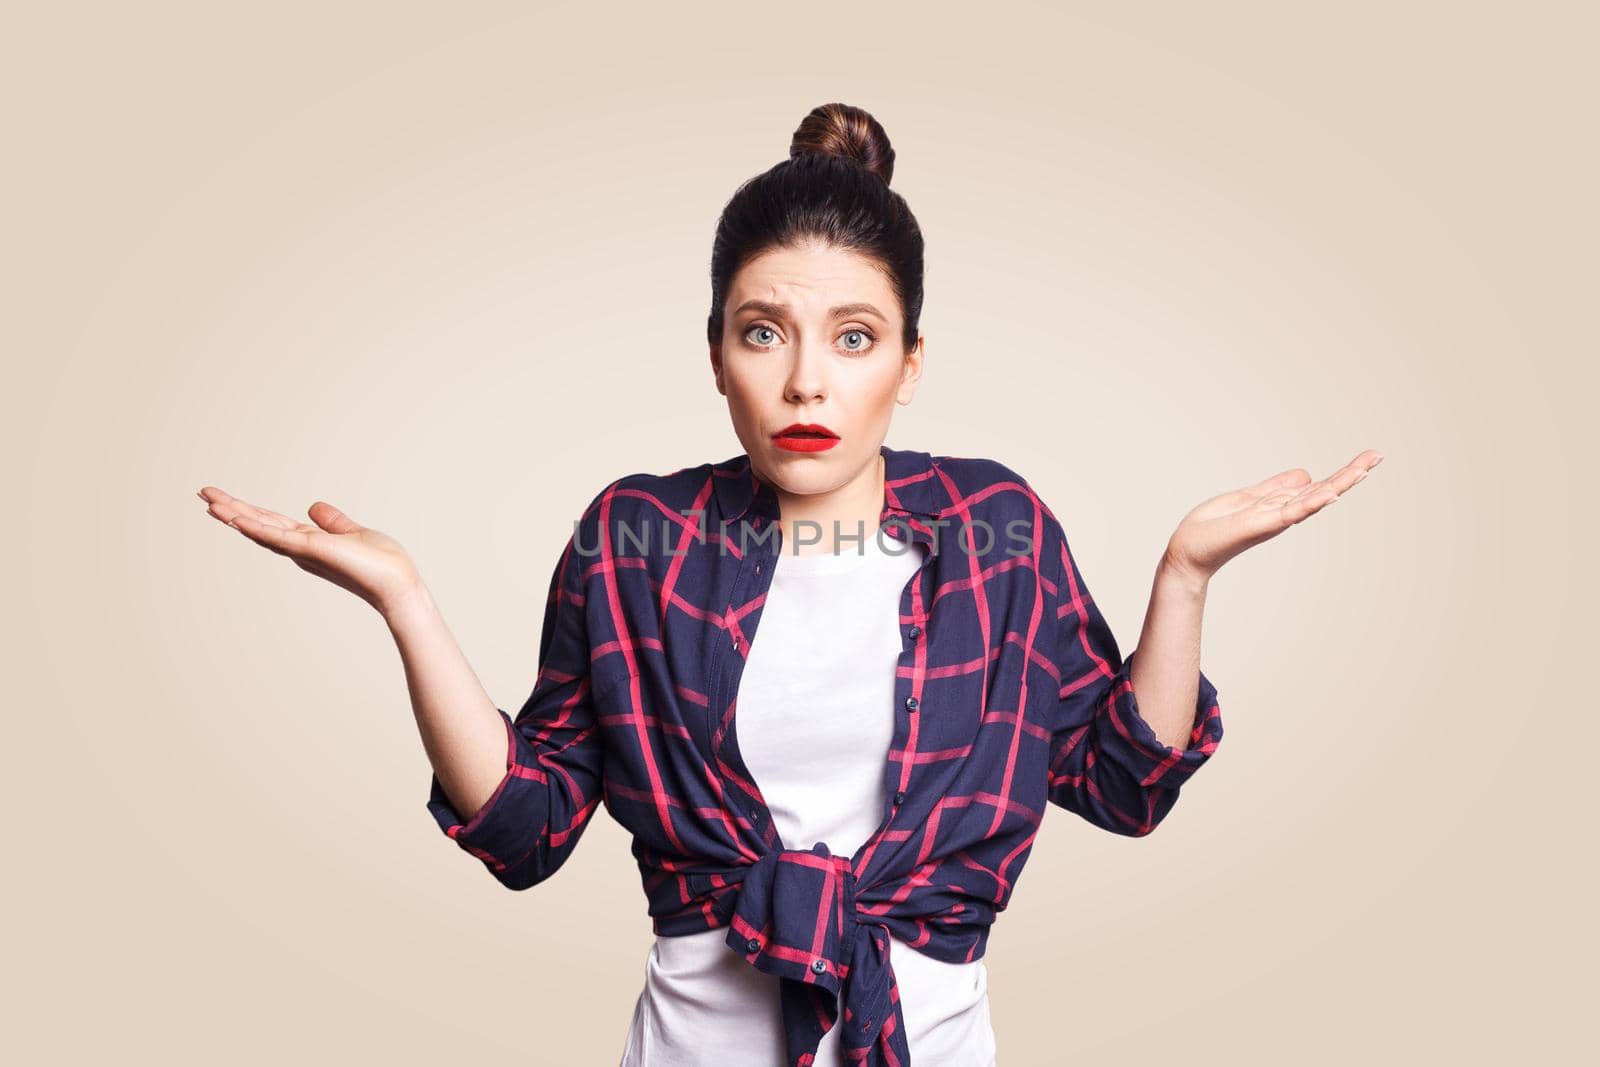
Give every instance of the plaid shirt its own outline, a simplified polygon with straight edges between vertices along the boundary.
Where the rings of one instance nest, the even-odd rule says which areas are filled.
[[[773,487],[754,473],[747,455],[664,474],[630,474],[603,488],[576,523],[550,583],[533,692],[514,719],[505,712],[507,772],[490,799],[465,821],[433,780],[428,807],[443,830],[510,889],[527,889],[551,877],[568,860],[601,800],[631,835],[655,934],[672,937],[726,926],[728,946],[752,966],[777,977],[790,1067],[808,1067],[824,1032],[841,1023],[841,1047],[849,1063],[903,1067],[911,1061],[890,953],[890,933],[940,961],[964,962],[983,957],[991,923],[1008,902],[1050,800],[1109,832],[1136,837],[1151,832],[1176,802],[1180,786],[1210,757],[1224,733],[1213,686],[1203,673],[1187,748],[1164,745],[1138,713],[1129,667],[1080,575],[1059,522],[1018,474],[993,461],[882,448],[887,470],[882,529],[927,556],[902,593],[899,619],[904,641],[895,680],[893,739],[884,768],[886,796],[880,827],[851,857],[832,854],[826,844],[786,850],[737,745],[735,699],[782,541]]]

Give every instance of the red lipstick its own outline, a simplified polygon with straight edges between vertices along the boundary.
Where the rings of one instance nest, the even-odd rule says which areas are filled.
[[[819,452],[833,447],[839,442],[839,437],[825,426],[810,423],[804,424],[796,423],[784,428],[773,435],[771,440],[780,448],[796,452]]]

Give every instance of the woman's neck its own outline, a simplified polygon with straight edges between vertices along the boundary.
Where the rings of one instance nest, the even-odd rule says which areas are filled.
[[[789,494],[778,489],[783,554],[858,553],[864,550],[864,541],[876,536],[885,500],[885,463],[881,451],[858,477],[831,491],[817,494]]]

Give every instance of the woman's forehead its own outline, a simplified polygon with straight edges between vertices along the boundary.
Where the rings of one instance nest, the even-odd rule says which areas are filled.
[[[893,292],[887,279],[867,256],[835,249],[827,252],[797,253],[784,249],[762,254],[741,268],[729,289],[728,307],[736,312],[747,303],[754,302],[778,306],[794,314],[827,314],[840,305],[871,304],[885,315],[892,311]]]

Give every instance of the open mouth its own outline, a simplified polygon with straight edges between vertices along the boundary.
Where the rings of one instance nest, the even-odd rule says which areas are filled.
[[[823,426],[816,424],[793,424],[772,435],[773,442],[780,447],[790,451],[811,452],[832,448],[839,440],[838,436]]]
[[[837,435],[825,427],[818,424],[793,424],[777,432],[773,437],[788,437],[814,439],[837,439]]]

